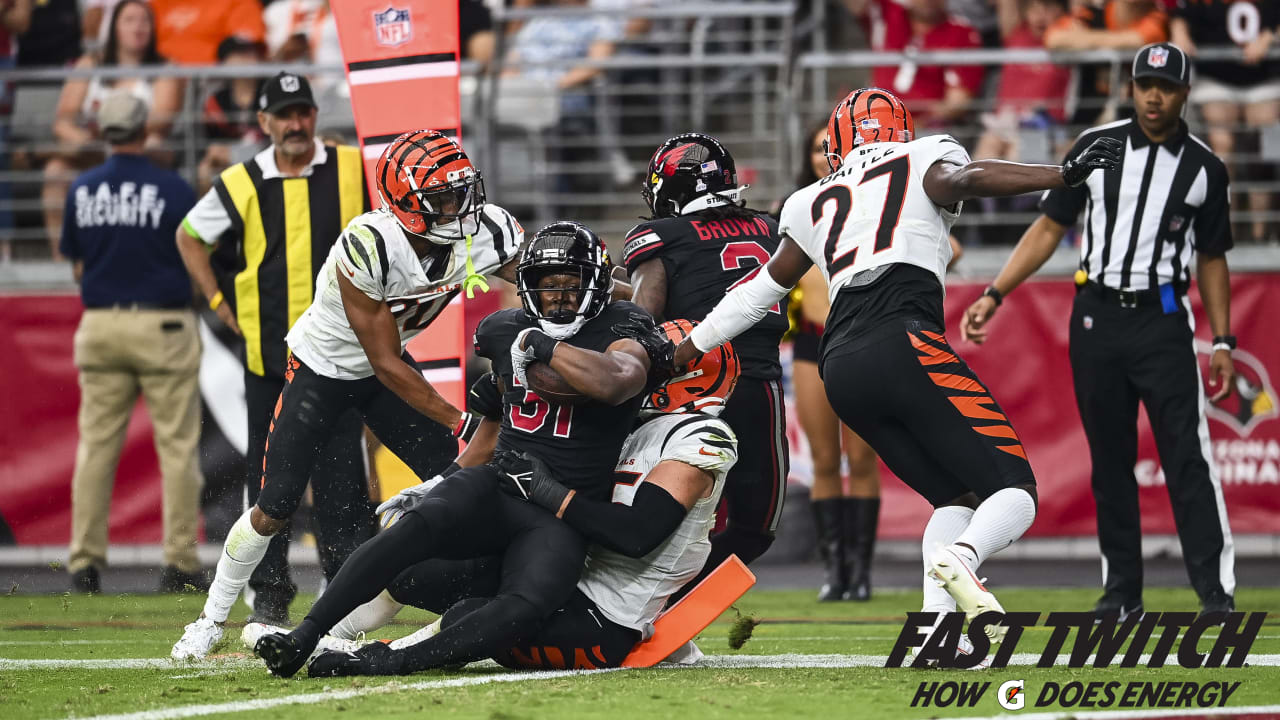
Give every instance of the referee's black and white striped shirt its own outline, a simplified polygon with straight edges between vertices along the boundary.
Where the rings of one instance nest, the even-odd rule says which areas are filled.
[[[1169,283],[1187,287],[1195,252],[1221,256],[1233,246],[1229,218],[1228,181],[1225,165],[1204,142],[1189,133],[1184,121],[1175,135],[1159,144],[1152,144],[1133,118],[1092,128],[1083,132],[1066,157],[1073,157],[1100,136],[1109,136],[1126,142],[1122,163],[1113,170],[1092,173],[1086,184],[1076,188],[1047,191],[1039,206],[1045,215],[1062,225],[1073,226],[1083,211],[1080,266],[1092,281],[1114,289],[1145,290]]]

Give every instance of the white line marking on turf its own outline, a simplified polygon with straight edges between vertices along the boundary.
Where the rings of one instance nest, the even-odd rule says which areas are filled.
[[[566,670],[562,671],[543,671],[517,672],[410,683],[392,682],[381,686],[348,690],[316,692],[289,696],[222,703],[186,706],[122,714],[93,716],[87,720],[174,720],[205,715],[264,710],[285,705],[308,704],[337,701],[373,694],[381,694],[393,692],[462,687],[502,682],[517,682],[527,680],[544,680],[597,673],[612,672],[611,670]]]
[[[220,658],[182,663],[166,658],[72,659],[18,659],[0,658],[0,670],[79,669],[149,669],[207,671],[227,671],[244,668],[261,667],[258,658]],[[886,656],[865,654],[807,654],[790,653],[761,655],[742,654],[726,655],[708,655],[695,666],[663,666],[670,667],[719,668],[808,668],[883,667]],[[1280,667],[1280,654],[1249,654],[1247,661],[1251,666]],[[1035,666],[1041,655],[1033,653],[1014,653],[1010,659],[1009,666]],[[1055,666],[1068,666],[1069,654],[1064,652],[1056,658]],[[495,662],[472,663],[473,668],[499,667]],[[1144,667],[1151,655],[1142,655],[1138,667]],[[1176,658],[1171,658],[1170,666],[1177,666]]]
[[[1114,719],[1161,718],[1174,716],[1242,715],[1249,714],[1280,713],[1280,705],[1263,705],[1214,708],[1121,710],[1105,711],[1079,711],[1047,712],[1013,715],[1008,713],[1000,715],[983,717],[968,717],[963,720],[1007,720],[1012,716],[1020,720],[1057,720],[1074,719],[1103,720]]]

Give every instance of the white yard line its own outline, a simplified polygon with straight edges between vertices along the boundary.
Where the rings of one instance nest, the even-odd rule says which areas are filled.
[[[281,706],[314,704],[393,692],[453,688],[495,683],[546,680],[612,671],[566,671],[502,672],[417,682],[391,682],[380,686],[306,693],[279,697],[185,706],[122,714],[94,716],[88,720],[170,720],[216,714],[259,711]],[[696,666],[664,666],[664,669],[686,670],[695,668],[718,669],[770,668],[775,669],[874,667],[883,666],[884,656],[857,654],[781,654],[777,655],[708,655]],[[0,659],[0,670],[59,669],[184,669],[197,672],[224,671],[257,666],[259,661],[249,658],[226,658],[189,663],[176,663],[167,658],[136,658],[80,660]],[[1280,705],[1212,709],[1176,710],[1159,709],[1126,711],[1062,712],[1019,714],[1017,720],[1057,720],[1061,718],[1097,719],[1280,712]],[[1280,654],[1250,655],[1249,662],[1256,666],[1280,666]],[[1030,652],[1013,655],[1010,666],[1029,666],[1035,664],[1039,656]],[[1058,665],[1065,665],[1066,657],[1060,656]],[[481,667],[498,667],[489,662]]]
[[[182,663],[167,658],[25,659],[0,658],[0,670],[79,669],[156,669],[167,670],[212,671],[259,667],[261,662],[255,658],[220,658]],[[883,667],[885,656],[868,654],[788,654],[752,654],[708,655],[695,666],[662,666],[674,668],[808,668]],[[1247,661],[1251,666],[1280,667],[1280,654],[1250,654]],[[1016,653],[1010,658],[1009,667],[1035,666],[1041,655],[1033,653]],[[1069,659],[1069,652],[1058,655],[1055,666],[1066,666]],[[495,662],[473,663],[472,668],[499,667]],[[1177,667],[1176,657],[1172,656],[1165,662],[1167,667]],[[1151,655],[1142,655],[1138,667],[1143,667]],[[521,678],[527,673],[517,673]]]
[[[280,697],[178,707],[132,713],[94,716],[87,720],[169,720],[207,715],[265,710],[286,705],[301,705],[337,701],[374,694],[382,694],[395,692],[462,687],[503,682],[517,682],[531,680],[545,680],[596,673],[612,672],[608,670],[584,671],[571,671],[567,670],[495,674],[410,683],[392,682],[380,686],[347,690],[332,690]]]

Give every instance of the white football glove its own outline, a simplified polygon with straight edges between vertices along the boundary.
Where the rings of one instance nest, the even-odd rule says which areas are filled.
[[[526,372],[527,366],[535,360],[535,351],[531,348],[522,348],[523,341],[529,333],[534,332],[536,328],[526,328],[517,335],[511,346],[510,351],[513,373],[518,385],[524,388],[528,387]]]
[[[379,523],[380,529],[385,530],[395,523],[398,519],[424,496],[445,479],[439,474],[421,483],[404,489],[378,506],[375,511],[379,516]]]

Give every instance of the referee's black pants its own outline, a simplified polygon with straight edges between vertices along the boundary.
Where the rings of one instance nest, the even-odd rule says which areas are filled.
[[[374,523],[367,487],[367,475],[364,458],[363,424],[357,412],[346,413],[322,454],[323,461],[316,463],[311,479],[314,503],[312,523],[323,574],[331,580],[347,557],[373,533]],[[256,504],[262,487],[265,448],[275,409],[285,385],[284,379],[258,375],[245,371],[246,402],[248,414],[248,440],[246,486],[249,506]],[[287,525],[284,530],[273,537],[266,554],[251,576],[249,584],[255,595],[269,606],[288,606],[298,590],[289,573],[287,554],[291,533]]]
[[[1159,304],[1126,308],[1086,287],[1075,298],[1070,324],[1070,352],[1077,403],[1090,448],[1092,489],[1096,505],[1106,596],[1130,606],[1141,599],[1143,587],[1140,516],[1135,468],[1137,460],[1137,414],[1139,399],[1146,408],[1156,443],[1191,584],[1202,600],[1234,592],[1234,554],[1225,506],[1213,461],[1204,410],[1205,399],[1193,339],[1193,321],[1186,298],[1179,298],[1177,311],[1165,314]]]

